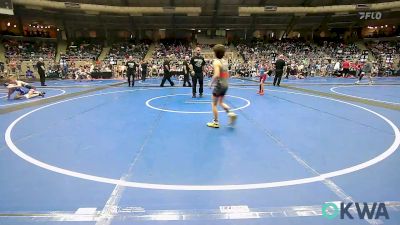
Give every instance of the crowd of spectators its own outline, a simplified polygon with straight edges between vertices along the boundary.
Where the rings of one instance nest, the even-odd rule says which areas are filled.
[[[389,75],[396,74],[398,73],[400,66],[400,43],[397,41],[374,41],[366,44],[368,48],[372,54],[375,58],[378,65],[380,65],[380,70],[381,70]]]
[[[190,43],[189,42],[181,41],[172,41],[168,40],[160,43],[156,46],[153,56],[154,61],[155,60],[160,59],[165,57],[168,55],[173,55],[175,58],[180,59],[184,59],[186,55],[187,56],[191,57],[192,53],[192,47]]]
[[[348,44],[338,41],[327,40],[317,43],[312,43],[299,39],[284,39],[265,42],[240,43],[235,45],[238,57],[228,57],[229,69],[232,74],[246,77],[257,76],[260,66],[271,68],[279,55],[283,54],[287,64],[285,75],[301,78],[309,76],[348,76],[348,74],[343,74],[344,64],[349,64],[350,75],[354,75],[362,62],[363,51],[355,44]],[[91,70],[102,71],[108,71],[115,70],[120,72],[120,68],[115,66],[117,61],[122,61],[122,69],[126,58],[132,55],[139,65],[145,64],[151,74],[162,75],[162,63],[168,55],[171,60],[171,71],[181,72],[184,59],[192,56],[192,52],[195,46],[201,47],[204,52],[212,49],[212,45],[196,45],[183,40],[167,40],[155,45],[155,49],[151,59],[145,62],[144,58],[149,50],[149,44],[145,42],[132,43],[124,42],[113,44],[104,62],[100,62],[98,58],[102,51],[102,45],[83,41],[78,43],[71,42],[66,51],[61,58],[72,73],[80,67],[75,66],[75,61],[84,61],[93,62],[94,66]],[[56,43],[51,42],[6,39],[2,40],[5,50],[6,64],[12,73],[21,71],[21,62],[26,61],[36,62],[41,56],[44,60],[54,61],[56,52]],[[373,73],[377,75],[395,75],[399,73],[400,46],[399,42],[376,41],[365,44],[373,57]],[[205,74],[212,75],[212,61],[206,59]],[[63,68],[58,62],[47,68]],[[86,71],[88,66],[84,67]]]
[[[102,44],[95,43],[91,43],[84,41],[80,42],[71,42],[66,51],[65,56],[67,60],[97,60],[101,53],[103,48]]]
[[[142,60],[148,52],[149,46],[147,43],[141,43],[135,44],[127,42],[123,42],[121,43],[116,43],[112,45],[109,54],[108,53],[107,59],[108,59],[112,58],[116,60],[123,60],[131,56],[136,59]]]
[[[242,43],[236,45],[236,49],[243,58],[245,62],[232,62],[232,70],[241,76],[255,76],[260,66],[272,67],[278,55],[283,54],[287,63],[287,67],[285,73],[288,75],[292,75],[297,78],[304,78],[308,76],[348,76],[348,74],[343,75],[343,64],[346,60],[350,65],[349,70],[351,75],[355,75],[356,72],[363,60],[363,51],[355,44],[347,44],[337,41],[325,41],[319,44],[311,43],[303,40],[295,39],[283,39],[270,42]],[[376,55],[387,56],[386,52],[393,52],[393,62],[395,62],[399,52],[399,47],[397,43],[382,43],[373,46],[372,51]],[[398,69],[395,65],[397,63],[391,63],[390,65],[383,60],[373,61],[373,72],[377,75],[388,75],[395,74]]]
[[[206,44],[196,44],[197,47],[199,47],[204,51],[211,51],[213,46],[214,45]]]
[[[162,73],[162,64],[164,60],[167,56],[171,56],[171,70],[180,71],[182,67],[183,60],[187,57],[192,57],[193,46],[189,42],[182,40],[166,40],[155,45],[155,50],[149,63],[152,65],[152,71],[158,71],[158,75]]]
[[[13,59],[22,61],[35,60],[41,57],[45,60],[55,59],[56,49],[56,43],[52,42],[34,41],[28,41],[9,39],[3,39],[3,45],[5,49],[5,57],[9,59]]]
[[[321,51],[328,56],[333,59],[340,58],[347,58],[356,59],[360,57],[362,53],[362,50],[358,48],[356,44],[345,44],[341,42],[328,41],[324,41],[323,43],[317,51]]]
[[[55,65],[50,67],[53,69],[49,72],[53,72],[55,73],[57,77],[67,78],[71,78],[73,79],[84,74],[89,75],[94,72],[112,72],[113,66],[108,61],[92,60],[83,61],[67,60],[61,58],[59,63],[57,64],[53,64]]]

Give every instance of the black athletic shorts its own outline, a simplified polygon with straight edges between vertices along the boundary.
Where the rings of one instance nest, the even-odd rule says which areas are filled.
[[[228,87],[226,86],[224,86],[219,83],[217,83],[217,84],[214,88],[212,94],[213,92],[213,96],[218,97],[223,97],[226,93],[228,89]]]
[[[30,85],[24,85],[24,87],[28,89],[32,89],[33,87]]]

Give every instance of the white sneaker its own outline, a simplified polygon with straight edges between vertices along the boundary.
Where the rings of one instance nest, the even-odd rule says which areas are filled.
[[[229,114],[228,112],[229,121],[229,125],[234,125],[236,121],[237,117],[237,115],[235,113],[231,112]]]
[[[358,79],[355,83],[355,84],[359,84],[360,82]]]

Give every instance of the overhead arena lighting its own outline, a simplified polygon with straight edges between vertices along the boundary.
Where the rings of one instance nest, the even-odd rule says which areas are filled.
[[[80,8],[80,4],[79,3],[69,2],[64,2],[65,7],[68,8],[79,9]]]
[[[264,9],[264,11],[276,11],[277,10],[277,6],[265,6]]]
[[[356,9],[361,10],[371,9],[369,8],[371,7],[367,4],[357,4],[356,7]]]

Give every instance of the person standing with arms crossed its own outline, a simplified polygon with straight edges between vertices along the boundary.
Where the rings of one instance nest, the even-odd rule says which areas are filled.
[[[284,56],[283,55],[279,55],[278,59],[275,63],[275,75],[273,83],[274,87],[275,85],[280,86],[280,84],[284,68],[286,64],[284,60]]]
[[[192,98],[196,98],[196,92],[197,80],[199,83],[199,97],[201,98],[203,95],[203,77],[204,79],[203,71],[205,64],[204,56],[203,58],[201,55],[201,51],[200,47],[196,47],[195,52],[195,56],[192,57],[190,61],[190,64],[193,71],[192,74],[193,75],[192,80],[193,85],[192,86],[192,94],[193,94]]]
[[[137,65],[135,61],[134,61],[132,56],[129,56],[128,61],[126,63],[126,72],[128,80],[128,86],[131,87],[131,76],[132,78],[132,87],[134,86],[135,80],[135,74],[137,67]]]
[[[40,78],[41,87],[42,86],[48,86],[45,83],[45,65],[43,61],[43,58],[40,57],[38,63],[37,61],[36,67],[37,67]]]

